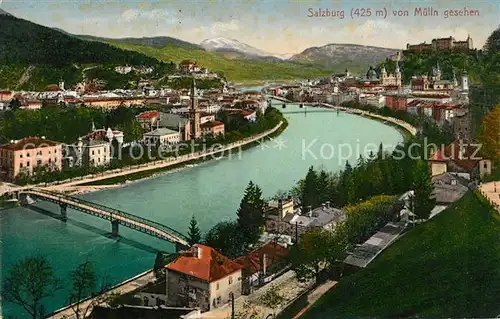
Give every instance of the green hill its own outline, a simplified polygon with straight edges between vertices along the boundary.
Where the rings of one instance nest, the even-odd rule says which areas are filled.
[[[102,42],[90,41],[85,41],[53,29],[46,27],[9,15],[1,14],[0,19],[0,88],[36,90],[42,89],[49,84],[58,83],[59,79],[64,79],[68,86],[73,85],[82,80],[84,68],[89,65],[118,65],[125,64],[136,65],[159,66],[164,64],[154,58],[134,51],[126,51]]]
[[[434,317],[438,318],[451,317],[496,317],[500,312],[500,215],[489,205],[472,193],[468,193],[462,199],[430,221],[410,231],[392,245],[364,270],[340,280],[336,287],[323,296],[302,318],[390,317],[394,318],[409,317]]]
[[[91,63],[100,63],[104,64],[109,63],[130,64],[139,65],[143,64],[147,65],[159,63],[156,59],[134,52],[127,52],[104,43],[92,41],[86,41],[73,37],[50,28],[8,15],[0,15],[0,23],[2,27],[0,29],[0,63],[5,64],[14,64],[18,63],[31,64],[44,64],[58,66],[64,66],[76,63],[82,64]]]
[[[136,51],[163,61],[173,61],[177,63],[185,59],[195,60],[196,62],[212,71],[223,74],[230,81],[278,80],[281,79],[288,79],[307,78],[331,75],[333,71],[339,71],[344,69],[341,67],[328,69],[323,67],[306,64],[282,61],[278,62],[267,61],[255,59],[239,59],[227,58],[216,53],[206,51],[202,49],[188,49],[181,47],[170,45],[160,48],[156,48],[128,43],[116,42],[108,42],[119,48]]]
[[[116,39],[108,38],[104,38],[87,35],[77,35],[69,34],[84,40],[106,42],[120,42],[141,45],[157,48],[163,47],[167,45],[171,45],[188,49],[202,49],[200,46],[195,44],[171,37],[163,36],[154,37],[132,38],[120,38]]]

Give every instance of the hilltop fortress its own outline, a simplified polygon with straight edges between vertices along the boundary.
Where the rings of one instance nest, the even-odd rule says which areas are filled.
[[[416,52],[443,51],[453,51],[468,52],[473,50],[473,44],[472,39],[469,35],[465,41],[456,41],[452,36],[445,38],[439,38],[433,39],[430,44],[425,42],[418,44],[407,44],[406,51]]]

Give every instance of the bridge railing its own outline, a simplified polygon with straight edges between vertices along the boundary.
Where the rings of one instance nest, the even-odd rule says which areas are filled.
[[[109,207],[82,199],[64,194],[57,192],[47,190],[43,189],[32,189],[31,191],[49,195],[61,198],[75,202],[81,204],[105,211],[113,215],[116,215],[137,222],[150,226],[180,238],[180,239],[187,240],[186,236],[179,232],[167,226],[154,221],[128,213]]]

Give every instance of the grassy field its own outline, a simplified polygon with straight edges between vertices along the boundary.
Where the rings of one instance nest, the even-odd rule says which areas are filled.
[[[259,60],[241,59],[232,59],[223,57],[212,52],[201,50],[186,49],[181,47],[170,45],[160,48],[155,48],[127,43],[111,42],[109,43],[123,49],[139,52],[156,58],[163,61],[172,61],[176,63],[186,59],[193,60],[212,71],[220,73],[226,77],[228,81],[236,81],[241,82],[245,81],[266,80],[302,79],[330,75],[334,72],[344,70],[340,65],[338,69],[327,69],[323,67],[289,62],[272,62]]]
[[[390,247],[366,269],[341,280],[335,289],[325,295],[307,312],[300,318],[393,317],[495,317],[500,314],[500,218],[498,213],[472,193],[468,193],[460,201],[425,224],[410,231]]]

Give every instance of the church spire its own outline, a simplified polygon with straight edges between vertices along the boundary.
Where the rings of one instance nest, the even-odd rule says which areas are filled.
[[[191,85],[191,95],[192,107],[195,108],[194,103],[195,98],[197,94],[196,89],[196,83],[194,77]]]

